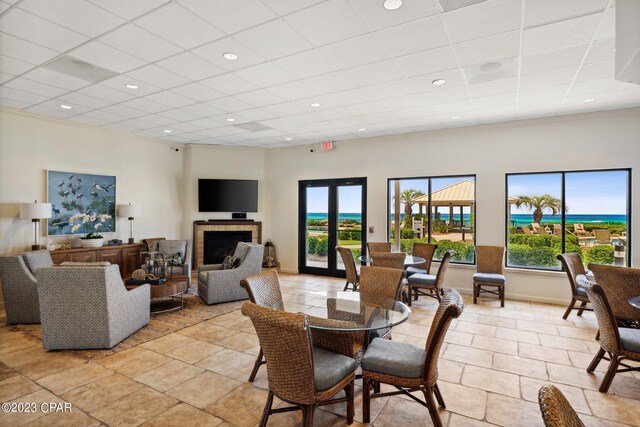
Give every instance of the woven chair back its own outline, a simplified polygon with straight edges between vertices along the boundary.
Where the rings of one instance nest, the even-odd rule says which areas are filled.
[[[284,310],[284,306],[278,276],[275,271],[265,271],[267,272],[249,276],[241,280],[240,283],[248,292],[250,301],[258,305],[282,311]]]
[[[429,273],[430,268],[435,251],[437,248],[437,244],[415,242],[413,246],[412,251],[412,255],[424,258],[426,262],[414,265],[413,266],[417,268],[424,269]]]
[[[350,249],[342,246],[337,246],[336,249],[340,255],[345,268],[346,276],[347,281],[354,284],[358,283],[358,275],[354,258],[352,253]]]
[[[598,325],[600,334],[599,341],[601,348],[610,353],[617,353],[621,348],[619,334],[615,318],[608,300],[603,288],[597,284],[592,286],[584,287],[591,302]]]
[[[375,252],[391,252],[391,243],[389,242],[368,242],[367,244],[367,248],[369,255],[373,254]]]
[[[399,298],[402,286],[402,280],[405,275],[405,271],[401,269],[397,269],[373,266],[361,267],[360,282],[360,296],[362,301],[371,304],[378,305],[384,308],[392,307]]]
[[[640,269],[596,264],[589,264],[588,267],[593,273],[596,283],[603,288],[615,316],[617,318],[636,321],[640,320],[640,310],[632,306],[628,303],[628,299],[640,295]]]
[[[476,246],[476,251],[477,273],[504,274],[504,256],[505,250],[504,246]]]
[[[567,253],[563,254],[559,254],[556,258],[562,263],[563,267],[567,274],[571,288],[572,295],[575,296],[577,295],[576,290],[577,286],[576,279],[577,275],[581,274],[585,275],[584,263],[583,265],[582,259],[578,253]]]
[[[255,328],[267,365],[269,389],[280,398],[293,403],[310,404],[314,403],[315,399],[313,360],[311,341],[305,317],[301,314],[284,312],[246,302],[241,309],[242,313],[250,318]]]
[[[423,378],[428,385],[432,385],[436,383],[438,376],[438,362],[441,348],[447,331],[452,320],[460,316],[464,308],[463,300],[460,294],[453,289],[446,290],[434,317],[425,346],[427,356],[425,360],[425,364],[423,368]]]
[[[371,255],[373,266],[390,268],[399,269],[404,269],[404,261],[407,256],[403,253],[379,252],[372,252]]]
[[[436,276],[436,285],[438,289],[441,289],[444,282],[445,276],[451,259],[455,254],[455,250],[450,250],[445,252],[442,259],[438,270]]]
[[[545,384],[540,389],[538,395],[538,401],[543,420],[546,427],[584,427],[584,425],[573,408],[559,389],[551,384]]]

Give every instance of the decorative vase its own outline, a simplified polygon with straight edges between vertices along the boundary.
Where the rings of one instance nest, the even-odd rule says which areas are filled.
[[[93,248],[102,247],[104,243],[104,239],[102,238],[98,238],[100,239],[81,239],[80,242],[81,243],[81,247],[86,248]]]

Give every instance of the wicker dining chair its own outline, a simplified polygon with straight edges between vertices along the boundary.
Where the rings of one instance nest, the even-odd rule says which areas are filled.
[[[611,307],[614,317],[618,320],[620,324],[629,324],[640,328],[640,309],[633,307],[628,303],[628,299],[640,295],[640,268],[633,268],[596,264],[590,263],[587,268],[592,271],[595,281],[599,285],[603,288]]]
[[[573,408],[562,393],[556,386],[549,384],[545,384],[539,389],[538,396],[538,402],[543,420],[546,427],[584,427],[584,425]]]
[[[266,272],[246,277],[240,281],[241,286],[246,289],[251,302],[264,307],[268,307],[280,311],[284,311],[284,305],[277,273],[274,271],[266,271]],[[260,366],[265,363],[261,347],[248,381],[253,382]]]
[[[559,254],[556,258],[561,262],[568,277],[572,296],[571,301],[564,314],[562,319],[566,319],[572,310],[578,310],[577,316],[581,316],[583,312],[586,308],[589,301],[587,293],[576,281],[576,277],[581,274],[584,275],[585,273],[584,265],[579,253],[567,253],[565,254]],[[580,307],[575,307],[576,301],[580,301]]]
[[[436,399],[441,408],[446,408],[442,395],[437,384],[438,374],[438,361],[444,338],[452,320],[460,316],[464,308],[462,297],[456,290],[449,289],[445,293],[434,317],[426,342],[425,349],[409,343],[379,339],[373,340],[362,359],[363,395],[363,423],[370,423],[370,399],[400,394],[404,394],[428,408],[433,424],[438,427],[443,425],[437,410]],[[397,387],[397,391],[380,393],[379,383],[383,383]],[[424,402],[409,392],[418,390],[422,391],[425,398]]]
[[[372,266],[391,268],[400,269],[404,270],[404,261],[407,255],[403,253],[381,252],[372,252],[371,254]]]
[[[389,242],[368,242],[367,245],[367,249],[370,257],[372,253],[377,252],[391,252],[391,243]]]
[[[476,246],[477,264],[477,273],[473,275],[473,303],[476,304],[481,292],[493,294],[498,296],[502,307],[505,305],[505,285],[506,279],[504,275],[504,258],[505,250],[504,246]],[[486,289],[488,287],[498,288],[494,291]]]
[[[406,273],[402,269],[372,266],[361,267],[360,284],[360,301],[373,306],[378,306],[384,309],[392,309],[396,302],[403,299],[403,293],[404,281]],[[365,347],[375,338],[380,338],[391,339],[391,328],[382,328],[366,332],[361,340]]]
[[[334,340],[332,349],[323,349],[311,336],[308,320],[304,314],[288,313],[247,302],[242,307],[241,311],[250,318],[255,328],[267,362],[268,381],[269,387],[267,400],[259,426],[265,427],[270,414],[301,409],[303,414],[303,426],[313,426],[315,408],[321,403],[347,403],[347,423],[352,424],[354,415],[354,384],[356,364],[351,355],[353,344],[345,340],[340,347]],[[274,396],[294,405],[290,407],[272,409]],[[346,392],[346,397],[330,399],[342,390]],[[343,350],[336,353],[336,349]]]
[[[350,248],[339,246],[335,248],[340,255],[345,268],[346,276],[346,282],[343,291],[347,291],[349,289],[349,285],[351,285],[353,291],[357,291],[359,283],[359,274],[357,271],[355,261],[353,255]]]
[[[420,257],[425,259],[425,262],[413,265],[406,268],[407,274],[409,276],[416,274],[429,274],[430,268],[435,251],[439,247],[435,244],[415,242],[413,246],[412,251],[412,255],[415,256]]]
[[[640,329],[630,328],[618,328],[610,302],[603,288],[598,284],[585,288],[593,307],[599,329],[599,339],[600,349],[588,367],[587,372],[591,373],[595,370],[602,359],[610,361],[609,367],[603,379],[599,389],[600,392],[607,392],[616,373],[619,372],[640,371],[640,366],[634,367],[621,362],[626,359],[640,362]],[[617,369],[621,365],[625,369]]]
[[[419,273],[413,275],[408,278],[408,304],[411,305],[411,299],[418,300],[419,295],[428,296],[441,301],[441,295],[443,292],[444,279],[451,259],[455,254],[455,250],[450,250],[445,252],[436,275],[424,274]]]

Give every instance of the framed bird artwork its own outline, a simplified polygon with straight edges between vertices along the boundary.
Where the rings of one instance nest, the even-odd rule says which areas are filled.
[[[116,176],[54,171],[48,170],[47,175],[47,191],[48,201],[52,206],[52,214],[48,222],[47,235],[67,235],[97,233],[106,233],[115,232],[116,222],[115,210],[116,202]]]

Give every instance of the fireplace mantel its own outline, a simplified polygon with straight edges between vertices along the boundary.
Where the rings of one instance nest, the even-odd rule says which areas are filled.
[[[204,231],[252,231],[252,243],[261,243],[261,235],[262,223],[258,221],[244,221],[222,220],[215,220],[213,221],[194,221],[193,227],[194,245],[193,243],[194,253],[194,269],[203,264],[204,254]]]

